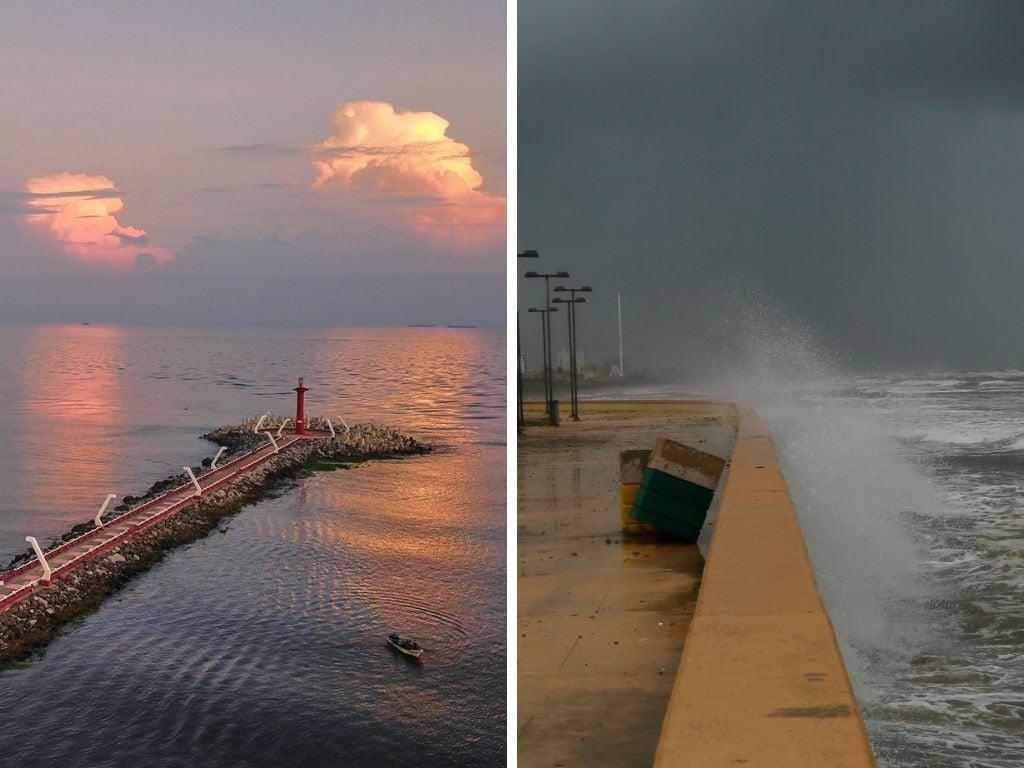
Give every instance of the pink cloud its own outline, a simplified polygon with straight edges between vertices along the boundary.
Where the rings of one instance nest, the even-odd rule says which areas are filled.
[[[115,216],[123,210],[124,204],[113,182],[103,175],[63,173],[32,177],[26,180],[25,189],[29,194],[27,205],[31,212],[24,217],[28,224],[47,233],[67,255],[81,262],[123,268],[132,266],[147,255],[160,264],[173,260],[173,252],[149,244],[147,230],[120,224]]]
[[[404,207],[404,214],[412,228],[432,236],[473,244],[504,239],[505,198],[478,190],[485,180],[473,165],[469,147],[447,135],[449,121],[432,112],[398,112],[390,103],[377,101],[356,101],[340,104],[333,114],[334,134],[310,148],[310,161],[316,173],[314,187],[322,189],[334,188],[414,199],[415,204]]]

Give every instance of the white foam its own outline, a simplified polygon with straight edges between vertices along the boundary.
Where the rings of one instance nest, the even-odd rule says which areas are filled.
[[[738,303],[722,303],[722,317],[707,318],[723,339],[702,361],[709,373],[699,386],[690,380],[662,396],[682,396],[695,390],[713,397],[743,399],[755,406],[769,425],[829,613],[882,766],[904,750],[935,756],[935,764],[982,765],[963,758],[982,745],[993,766],[1002,755],[1019,754],[1019,739],[1003,713],[1018,710],[1024,698],[1011,683],[1019,677],[1019,656],[1004,652],[1018,638],[1024,582],[1021,518],[1024,496],[1006,452],[1024,450],[1024,420],[1013,388],[979,388],[977,373],[921,377],[845,377],[813,335],[787,321],[782,312],[764,311],[762,298],[746,296]],[[955,461],[963,453],[972,457],[968,463]]]
[[[980,429],[973,429],[966,427],[933,426],[922,430],[909,430],[901,436],[907,439],[949,445],[971,445],[992,444],[1007,441],[1019,435],[1019,431],[1000,431]]]
[[[707,367],[717,374],[700,388],[709,394],[749,401],[763,416],[770,427],[821,588],[856,686],[866,695],[874,683],[867,660],[879,652],[909,654],[926,632],[919,607],[929,596],[922,559],[905,518],[909,514],[942,515],[944,507],[939,492],[920,468],[909,462],[891,431],[886,410],[876,405],[887,401],[836,396],[850,388],[851,380],[841,375],[829,354],[809,330],[789,322],[784,313],[766,306],[762,300],[745,300],[737,304],[724,303],[722,317],[710,320],[729,331],[721,352]],[[689,381],[679,391],[695,389]]]

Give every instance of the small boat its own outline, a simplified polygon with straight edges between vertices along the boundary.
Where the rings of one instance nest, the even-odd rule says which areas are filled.
[[[419,658],[423,652],[423,650],[418,643],[410,638],[403,638],[397,633],[392,633],[387,636],[388,644],[393,648],[404,654],[415,658]]]

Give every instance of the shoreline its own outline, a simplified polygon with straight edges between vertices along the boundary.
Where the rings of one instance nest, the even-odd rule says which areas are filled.
[[[66,624],[94,610],[141,572],[146,572],[175,548],[207,536],[224,519],[289,487],[296,480],[320,472],[353,467],[365,461],[398,459],[430,452],[431,448],[393,430],[371,425],[353,425],[344,438],[294,441],[268,459],[248,469],[207,496],[199,497],[190,504],[87,560],[79,566],[0,611],[0,671],[32,657],[43,649]],[[251,423],[219,428],[202,436],[221,445],[234,445],[233,456],[263,439],[252,434]],[[119,516],[110,516],[109,523],[151,501],[180,477],[174,476],[153,484],[142,497],[127,497]],[[70,531],[51,540],[44,552],[80,533],[95,528],[91,523],[74,526]],[[17,554],[10,565],[23,568],[31,559]]]

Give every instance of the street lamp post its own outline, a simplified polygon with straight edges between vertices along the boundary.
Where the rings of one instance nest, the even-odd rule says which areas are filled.
[[[559,310],[556,308],[529,308],[528,313],[540,313],[542,317],[542,333],[544,340],[544,345],[545,359],[550,371],[550,361],[548,357],[550,350],[549,346],[550,332],[550,314]],[[556,416],[553,404],[553,397],[550,397],[547,402],[547,414],[551,425],[557,425]]]
[[[570,387],[572,420],[579,421],[578,407],[578,383],[575,308],[576,304],[587,302],[583,297],[577,298],[576,293],[587,293],[592,292],[591,286],[583,286],[576,288],[569,288],[562,286],[558,286],[553,290],[557,293],[570,292],[570,299],[555,298],[553,302],[568,304],[569,316]]]
[[[522,374],[522,362],[521,339],[519,316],[519,311],[517,307],[517,359],[516,363],[517,371],[517,409],[518,427],[521,431],[525,425],[523,399]],[[538,258],[540,254],[535,250],[526,250],[517,254],[517,258]]]
[[[545,390],[546,412],[550,415],[551,407],[554,396],[553,373],[551,361],[550,321],[547,321],[544,342]],[[534,271],[529,271],[524,274],[524,278],[545,278],[545,309],[551,311],[550,284],[550,278],[569,278],[569,273],[565,271],[559,271],[551,273],[538,273]]]
[[[570,363],[569,367],[570,379],[570,394],[571,416],[574,421],[578,421],[577,368],[577,356],[575,340],[575,304],[580,303],[585,303],[586,299],[582,298],[565,299],[559,298],[553,299],[553,303],[560,303],[568,305],[568,330]]]

